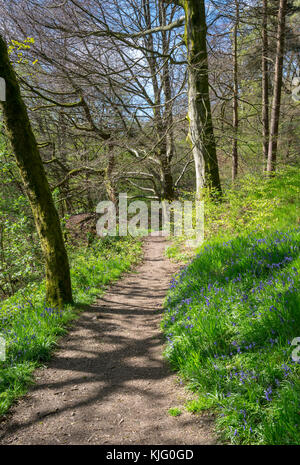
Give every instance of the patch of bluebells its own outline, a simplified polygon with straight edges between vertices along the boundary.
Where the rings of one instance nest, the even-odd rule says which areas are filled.
[[[271,404],[276,397],[276,391],[281,389],[283,379],[289,382],[289,377],[293,374],[297,363],[291,361],[289,346],[291,340],[300,329],[299,325],[300,321],[294,318],[286,306],[286,299],[299,293],[299,270],[290,264],[300,255],[299,227],[289,232],[278,231],[266,237],[256,237],[250,233],[241,250],[241,243],[235,244],[234,240],[222,243],[222,247],[226,249],[221,268],[219,258],[221,244],[210,244],[202,248],[191,263],[185,266],[172,282],[166,302],[164,325],[168,331],[168,341],[171,350],[174,346],[174,337],[184,334],[193,340],[192,350],[197,350],[194,345],[198,342],[198,351],[204,367],[207,362],[205,358],[210,356],[214,362],[210,365],[214,372],[213,378],[219,390],[223,391],[225,400],[232,397],[232,390],[236,393],[242,388],[245,396],[249,385],[250,392],[257,392],[256,403]],[[264,367],[275,350],[279,362],[285,361],[281,366],[277,364],[273,376]],[[237,360],[253,360],[247,357],[254,357],[253,367],[242,368],[240,362],[236,366],[228,370],[225,366]],[[252,433],[257,426],[242,422],[242,429]],[[188,353],[182,352],[182,360],[188,359]],[[223,330],[216,333],[219,320]],[[217,265],[214,269],[214,254],[218,257]],[[204,324],[209,315],[211,327]],[[176,353],[180,352],[180,341],[176,347]],[[208,381],[212,383],[212,376],[206,374]],[[204,369],[201,385],[205,385]],[[212,337],[211,348],[207,341]],[[186,346],[182,345],[182,350],[187,350]],[[202,370],[197,369],[200,377]],[[172,358],[172,349],[168,355]],[[206,330],[205,339],[203,335]]]
[[[265,397],[268,402],[271,402],[272,400],[272,387],[270,386],[263,392],[265,393]]]
[[[0,315],[0,332],[5,337],[6,343],[6,360],[1,363],[1,367],[9,366],[13,366],[23,360],[30,360],[32,351],[36,344],[39,344],[38,339],[43,339],[43,334],[44,330],[41,330],[42,321],[46,320],[48,329],[53,325],[55,326],[60,325],[63,320],[63,313],[61,309],[49,307],[45,303],[40,307],[35,308],[31,300],[26,300],[28,302],[9,307],[5,307]]]

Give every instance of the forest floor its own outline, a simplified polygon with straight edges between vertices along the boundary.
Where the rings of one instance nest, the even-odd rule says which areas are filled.
[[[209,413],[194,415],[184,410],[184,403],[194,395],[187,392],[162,356],[164,341],[160,328],[163,300],[167,292],[171,277],[178,269],[178,264],[171,263],[164,255],[166,243],[163,237],[150,237],[145,240],[143,262],[137,267],[109,288],[106,294],[86,310],[74,324],[67,336],[60,339],[58,349],[46,367],[38,369],[35,374],[35,384],[28,393],[13,406],[0,424],[0,444],[133,444],[140,445],[147,444],[168,445],[217,444],[213,429],[213,416]],[[167,412],[175,406],[183,412],[175,418]]]

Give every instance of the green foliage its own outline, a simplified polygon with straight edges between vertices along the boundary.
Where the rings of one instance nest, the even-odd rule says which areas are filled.
[[[262,231],[272,228],[276,228],[283,227],[291,222],[295,225],[299,217],[299,196],[300,174],[298,168],[288,167],[281,171],[277,172],[275,177],[269,178],[259,178],[252,176],[247,176],[242,179],[232,188],[226,189],[223,203],[216,204],[209,200],[209,198],[205,199],[205,230],[206,238],[209,239],[218,235],[218,237],[229,235],[231,236],[246,232],[250,232],[258,228]]]
[[[272,230],[295,224],[300,221],[300,193],[299,189],[300,181],[300,170],[296,167],[287,167],[277,172],[272,178],[263,177],[259,178],[248,175],[238,181],[235,186],[225,189],[223,198],[221,202],[214,202],[209,196],[204,193],[205,241],[217,238],[222,239],[231,238],[243,233],[249,233],[253,231],[262,231]],[[186,236],[174,238],[174,243],[167,253],[170,258],[179,260],[185,258],[182,252],[182,245],[186,238]],[[192,194],[186,194],[183,199],[190,198]],[[187,260],[189,255],[185,254]]]
[[[188,401],[186,407],[187,411],[191,412],[192,413],[198,413],[198,412],[210,409],[215,405],[215,400],[214,398],[209,396],[210,395],[199,395],[197,399],[195,399]]]
[[[173,416],[174,417],[180,416],[182,413],[181,409],[180,409],[176,407],[172,408],[171,407],[168,411],[169,415]]]
[[[27,37],[22,41],[11,40],[8,45],[8,52],[10,59],[15,65],[15,66],[19,66],[19,71],[24,75],[24,65],[30,64],[31,67],[34,67],[38,63],[38,59],[30,59],[29,52],[30,54],[31,45],[35,43],[35,39],[31,37]],[[33,76],[32,70],[26,75]]]
[[[187,260],[189,258],[189,254],[183,250],[181,250],[181,245],[179,240],[177,245],[176,242],[171,246],[167,246],[165,252],[166,256],[170,259],[174,260],[175,261],[179,261],[179,262]]]

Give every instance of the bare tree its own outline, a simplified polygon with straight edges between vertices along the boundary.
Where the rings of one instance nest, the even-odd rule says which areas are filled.
[[[239,0],[235,0],[235,17],[233,29],[232,47],[233,57],[233,132],[234,132],[233,136],[232,159],[232,181],[234,182],[237,176],[238,170],[238,130],[239,126],[238,111],[238,48],[237,50],[238,42],[238,37],[239,15]]]
[[[263,0],[262,9],[262,124],[263,128],[262,132],[263,138],[263,165],[265,171],[268,158],[269,134],[269,58],[268,31],[268,0]]]
[[[176,54],[180,55],[177,42],[182,39],[175,32],[174,23],[178,28],[183,22],[177,15],[178,8],[167,10],[167,6],[161,1],[155,3],[148,0],[131,0],[127,2],[115,2],[107,4],[107,8],[98,0],[91,0],[83,6],[77,0],[51,9],[51,2],[29,0],[21,5],[17,2],[10,18],[15,28],[16,22],[37,38],[33,51],[39,60],[40,66],[35,82],[24,80],[25,88],[42,101],[35,108],[55,115],[55,108],[61,108],[68,121],[69,131],[93,138],[103,146],[103,153],[109,153],[108,159],[103,161],[106,165],[104,186],[108,186],[107,195],[111,194],[113,185],[120,179],[123,183],[125,173],[122,166],[120,173],[119,161],[127,154],[131,156],[131,163],[127,162],[128,182],[140,183],[141,192],[147,193],[161,199],[165,198],[171,200],[175,194],[174,176],[180,177],[180,169],[185,167],[184,159],[179,167],[175,158],[174,128],[174,108],[184,93],[185,74],[176,70]],[[141,176],[139,166],[146,170],[148,176]],[[99,103],[103,104],[104,114],[99,114]],[[53,15],[53,21],[45,13],[48,9]],[[51,47],[46,35],[50,32],[52,40]],[[178,112],[177,121],[183,118]],[[135,172],[137,176],[136,181],[132,181]],[[111,178],[108,184],[108,174]]]
[[[278,137],[280,109],[283,74],[283,64],[285,40],[285,24],[287,8],[287,0],[279,0],[278,18],[277,37],[277,46],[276,51],[275,66],[273,90],[273,95],[270,128],[270,137],[268,150],[267,171],[269,173],[275,171],[276,167]]]

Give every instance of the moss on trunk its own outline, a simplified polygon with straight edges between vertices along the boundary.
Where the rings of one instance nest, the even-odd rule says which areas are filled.
[[[53,200],[42,161],[29,119],[25,105],[22,99],[15,73],[9,60],[6,43],[0,35],[0,76],[6,80],[6,102],[1,102],[4,115],[4,121],[8,137],[10,141],[32,210],[43,253],[45,258],[46,272],[46,298],[48,303],[54,306],[72,302],[72,296],[69,263],[63,239],[59,218]]]

